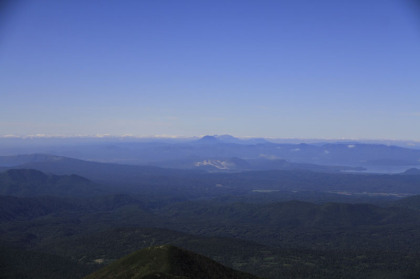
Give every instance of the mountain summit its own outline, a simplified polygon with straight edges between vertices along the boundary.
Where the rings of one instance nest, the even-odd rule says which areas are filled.
[[[175,279],[179,278],[188,279],[194,279],[198,278],[205,279],[258,279],[258,277],[226,267],[208,258],[192,252],[168,245],[160,246],[146,248],[133,253],[86,277],[84,279],[123,279],[128,279],[132,278],[141,279]]]
[[[198,140],[197,142],[203,144],[214,144],[222,142],[215,136],[214,136],[207,135],[203,137]]]

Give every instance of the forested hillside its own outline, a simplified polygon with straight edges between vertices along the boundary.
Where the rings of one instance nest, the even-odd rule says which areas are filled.
[[[384,278],[386,273],[400,279],[419,273],[420,213],[417,195],[399,199],[397,194],[379,195],[358,192],[353,194],[321,191],[326,187],[360,187],[364,184],[383,189],[392,185],[416,188],[420,177],[415,175],[366,175],[301,172],[291,171],[252,172],[225,174],[215,173],[175,173],[170,169],[164,176],[139,174],[137,184],[132,176],[125,179],[132,182],[129,187],[120,187],[114,183],[102,185],[76,175],[54,175],[26,169],[1,172],[0,188],[10,196],[0,196],[0,243],[3,247],[3,255],[12,251],[14,256],[8,259],[7,267],[1,271],[5,278],[12,278],[18,274],[26,274],[37,264],[45,267],[41,273],[55,278],[71,269],[82,276],[139,249],[156,245],[174,245],[202,254],[228,266],[267,278],[348,278],[361,277]],[[267,186],[285,188],[300,184],[303,190],[316,185],[322,181],[326,182],[318,190],[304,191],[266,190]],[[58,256],[53,262],[48,259]],[[75,274],[73,278],[82,278]]]

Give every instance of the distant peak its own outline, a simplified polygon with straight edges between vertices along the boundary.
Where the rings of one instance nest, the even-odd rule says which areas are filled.
[[[420,175],[420,169],[416,168],[409,168],[411,169],[407,169],[404,173],[403,171],[403,174],[410,175]]]
[[[215,143],[219,142],[219,139],[215,136],[205,135],[207,136],[205,136],[198,140],[198,142],[203,143]]]
[[[227,140],[237,140],[239,139],[231,135],[226,134],[224,135],[217,136],[218,139]]]

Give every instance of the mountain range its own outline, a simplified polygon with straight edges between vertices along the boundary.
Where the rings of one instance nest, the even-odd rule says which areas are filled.
[[[207,167],[213,166],[212,171],[267,169],[284,169],[281,163],[288,162],[287,169],[294,168],[293,164],[304,164],[308,167],[312,165],[329,166],[339,167],[343,170],[361,170],[365,168],[372,171],[403,171],[411,167],[420,165],[420,150],[382,144],[371,144],[354,142],[297,144],[285,143],[274,143],[264,139],[240,139],[227,135],[221,136],[205,136],[197,140],[171,141],[131,141],[111,140],[92,142],[76,142],[70,145],[61,144],[49,145],[38,144],[20,149],[16,147],[16,155],[21,149],[20,154],[50,154],[54,155],[107,163],[116,163],[134,165],[146,165],[160,167],[191,168],[201,167],[208,161]],[[0,158],[0,166],[8,166],[22,164],[25,158]],[[42,159],[42,155],[32,157],[32,162]],[[297,169],[304,166],[297,165]]]

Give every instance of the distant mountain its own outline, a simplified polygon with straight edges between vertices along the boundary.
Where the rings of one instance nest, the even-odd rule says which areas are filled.
[[[125,257],[94,273],[84,278],[87,279],[127,279],[131,278],[144,279],[175,279],[179,278],[192,279],[202,278],[203,279],[257,279],[258,277],[226,267],[208,258],[192,252],[168,245],[164,245],[143,249]]]
[[[236,138],[232,136],[228,135],[222,135],[217,137],[222,141],[227,143],[230,142],[230,143],[245,144],[251,145],[254,144],[261,144],[270,143],[270,142],[263,138]]]
[[[217,135],[211,136],[207,135],[199,139],[198,142],[206,143],[219,143],[240,144],[251,145],[268,143],[270,142],[262,138],[237,138],[230,135]]]
[[[205,144],[215,144],[223,142],[221,141],[217,138],[218,137],[212,136],[206,135],[208,136],[205,136],[196,141],[196,143]]]
[[[411,168],[402,173],[404,175],[420,175],[420,169],[415,168]]]
[[[64,157],[78,158],[82,160],[135,165],[165,166],[167,162],[184,161],[194,159],[198,161],[225,158],[238,158],[246,161],[263,159],[272,160],[284,160],[291,163],[299,163],[319,165],[338,166],[365,167],[373,171],[387,170],[394,166],[396,172],[420,165],[420,150],[380,144],[364,144],[355,142],[343,143],[305,144],[273,143],[263,139],[252,138],[248,139],[235,138],[229,135],[208,135],[197,140],[174,142],[151,141],[145,142],[108,141],[96,144],[78,144],[63,146],[56,145],[42,150],[42,154],[11,156],[0,156],[0,167],[7,167],[20,165],[28,163],[42,163],[48,161],[60,160]],[[47,156],[43,154],[53,154],[61,156]]]
[[[248,160],[248,164],[250,165],[250,169],[257,170],[305,170],[323,172],[330,172],[351,171],[361,171],[366,169],[359,167],[333,166],[320,165],[307,163],[293,163],[286,160],[261,158],[260,159]]]
[[[56,196],[88,196],[102,193],[98,186],[89,180],[77,175],[48,175],[37,170],[29,169],[11,169],[4,172],[0,173],[0,194],[3,195],[23,197],[30,197],[47,195]]]
[[[123,179],[129,177],[134,179],[142,176],[153,175],[165,175],[183,172],[179,170],[168,170],[153,166],[147,166],[127,165],[111,163],[105,163],[82,160],[59,156],[49,155],[43,155],[39,157],[36,155],[29,155],[27,156],[18,156],[23,163],[21,164],[11,166],[10,168],[27,169],[33,169],[41,171],[45,173],[51,173],[59,175],[70,175],[75,174],[92,180],[104,182],[119,182]],[[8,156],[12,162],[13,156]],[[35,156],[38,160],[32,160]]]
[[[319,160],[327,160],[332,163],[345,162],[351,165],[357,164],[363,166],[395,166],[416,165],[420,165],[420,150],[377,144],[365,144],[355,143],[353,144],[326,144],[320,147],[318,152]],[[324,152],[324,156],[321,156],[319,151]]]
[[[221,136],[216,136],[216,138],[223,142],[228,143],[242,143],[243,141],[241,139],[234,137],[230,135],[219,135]]]
[[[63,159],[63,157],[45,154],[22,154],[24,155],[4,156],[0,156],[0,166],[3,167],[11,167],[29,163],[42,162],[51,162],[58,161]]]
[[[0,163],[2,162],[10,167],[16,168],[35,169],[43,172],[64,175],[77,174],[92,180],[117,182],[128,177],[137,177],[147,175],[166,175],[181,174],[180,169],[214,172],[219,172],[259,170],[306,170],[326,172],[351,171],[361,170],[360,168],[336,166],[324,166],[312,164],[294,163],[284,160],[263,158],[245,160],[237,157],[223,158],[225,157],[200,157],[196,156],[177,160],[169,161],[156,162],[154,166],[140,166],[95,162],[76,159],[59,156],[43,154],[30,154],[28,155],[6,156],[0,157]],[[173,170],[167,169],[163,168],[170,168]]]

